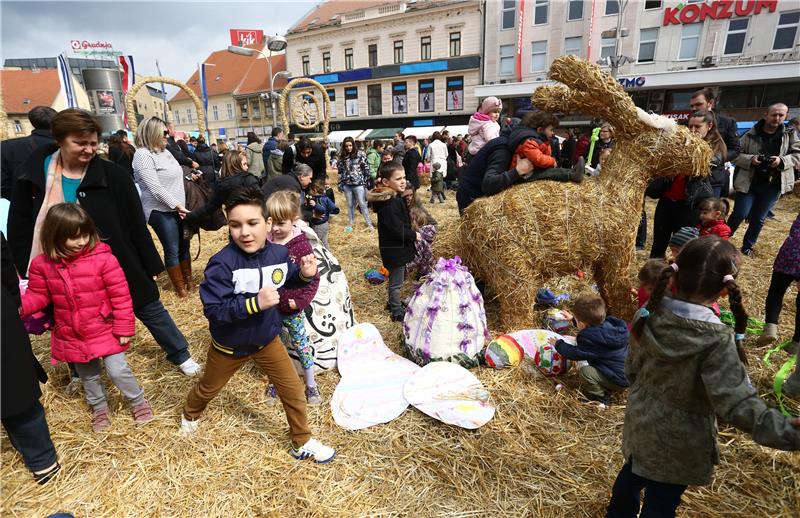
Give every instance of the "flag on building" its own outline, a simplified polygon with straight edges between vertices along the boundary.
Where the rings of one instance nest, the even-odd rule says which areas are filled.
[[[132,87],[135,82],[135,73],[133,57],[130,55],[123,55],[118,57],[121,65],[123,73],[122,82],[123,97],[126,97],[128,90]],[[127,113],[127,109],[123,109],[123,120],[125,127],[128,127]]]
[[[68,64],[66,56],[63,53],[58,56],[58,63],[60,87],[65,96],[68,109],[69,108],[75,108],[77,105],[75,98],[74,86],[73,86],[70,68]]]

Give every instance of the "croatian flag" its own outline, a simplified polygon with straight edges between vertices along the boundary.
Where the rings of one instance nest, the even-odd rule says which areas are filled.
[[[76,108],[75,94],[71,76],[71,72],[66,60],[65,56],[63,53],[58,56],[58,63],[60,86],[62,91],[64,92],[68,108]]]
[[[135,74],[133,57],[130,55],[123,55],[118,57],[121,65],[123,73],[122,82],[123,98],[127,95],[128,90],[132,87],[135,82]],[[127,112],[126,108],[123,112],[123,119],[125,127],[128,127]]]

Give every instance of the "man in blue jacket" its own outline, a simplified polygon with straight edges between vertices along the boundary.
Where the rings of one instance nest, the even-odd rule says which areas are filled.
[[[615,392],[623,390],[630,385],[624,373],[624,367],[628,349],[628,328],[624,321],[615,317],[606,317],[606,310],[604,302],[598,294],[586,294],[578,297],[575,301],[573,311],[579,331],[577,335],[577,345],[572,345],[563,340],[551,339],[551,343],[561,355],[570,360],[579,361],[580,389],[589,400],[609,404],[608,391]]]

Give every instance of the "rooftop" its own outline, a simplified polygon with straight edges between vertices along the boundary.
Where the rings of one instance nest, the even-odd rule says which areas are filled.
[[[5,112],[11,114],[18,113],[28,113],[34,106],[52,106],[60,89],[60,83],[57,69],[47,70],[0,70],[0,88],[2,88]]]

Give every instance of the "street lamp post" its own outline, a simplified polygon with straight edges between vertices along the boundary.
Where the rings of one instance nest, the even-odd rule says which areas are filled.
[[[288,71],[280,71],[273,75],[271,60],[272,52],[284,51],[288,43],[284,37],[275,35],[277,36],[270,36],[267,42],[267,47],[269,51],[269,57],[263,51],[256,49],[238,46],[228,46],[227,50],[232,53],[240,55],[251,56],[256,53],[260,54],[266,60],[268,67],[268,75],[270,83],[269,85],[270,89],[269,93],[271,110],[272,128],[276,127],[276,118],[274,86],[274,79],[280,75],[289,75]]]

